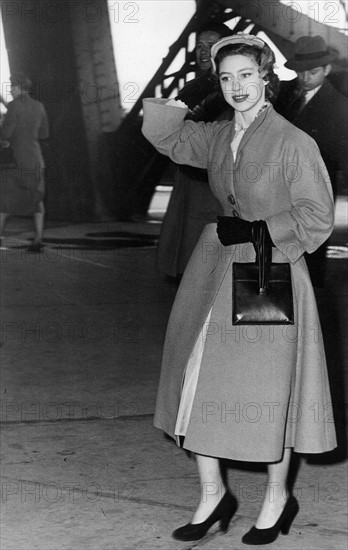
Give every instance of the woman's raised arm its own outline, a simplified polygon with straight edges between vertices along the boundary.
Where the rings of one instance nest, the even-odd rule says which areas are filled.
[[[167,99],[149,99],[143,100],[144,116],[142,131],[144,135],[157,150],[159,152],[171,158],[176,163],[207,169],[209,147],[211,139],[214,134],[214,129],[218,123],[197,123],[190,121],[183,121],[188,111],[187,107],[182,108],[181,102],[173,100],[169,102]]]

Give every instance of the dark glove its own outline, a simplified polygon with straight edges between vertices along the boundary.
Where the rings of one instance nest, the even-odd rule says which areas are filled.
[[[188,82],[179,92],[175,99],[179,99],[185,103],[191,110],[197,105],[198,105],[211,93],[215,91],[220,89],[219,80],[214,73],[212,74],[208,71],[202,75]]]
[[[217,232],[220,242],[225,246],[250,242],[252,242],[252,230],[254,222],[250,222],[237,217],[222,216],[218,216]],[[272,246],[274,246],[265,222],[266,236],[267,242]]]
[[[233,244],[237,244],[251,242],[252,238],[252,223],[237,217],[223,216],[218,216],[217,233],[220,241],[224,246],[228,246]]]

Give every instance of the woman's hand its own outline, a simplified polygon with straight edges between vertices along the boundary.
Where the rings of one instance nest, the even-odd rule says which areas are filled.
[[[220,242],[225,246],[236,244],[240,244],[249,242],[253,242],[252,234],[252,230],[254,222],[250,222],[237,217],[222,216],[218,216],[217,232]],[[265,226],[266,236],[267,243],[274,247],[274,245],[268,230],[266,222],[263,222]]]
[[[0,95],[0,103],[1,103],[6,107],[8,106],[8,102],[6,101],[5,100],[1,94]]]
[[[228,246],[234,244],[238,244],[242,243],[251,242],[252,238],[252,223],[237,217],[223,216],[218,216],[217,233],[220,241],[224,246]]]
[[[164,104],[167,105],[176,107],[183,108],[187,109],[187,105],[184,102],[180,100],[170,99],[169,101]]]

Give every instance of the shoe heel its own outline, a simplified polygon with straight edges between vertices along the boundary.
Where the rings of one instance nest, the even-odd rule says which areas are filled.
[[[299,510],[299,507],[297,503],[295,504],[297,504],[294,508],[292,512],[285,520],[282,525],[280,530],[283,535],[288,535],[292,524]]]
[[[237,508],[237,500],[228,492],[226,492],[223,498],[210,515],[205,521],[198,524],[194,524],[190,523],[177,529],[172,533],[172,537],[177,540],[186,541],[194,541],[202,539],[213,524],[219,522],[221,531],[226,532],[230,521]]]
[[[231,518],[232,517],[230,517],[225,519],[225,518],[220,521],[220,531],[223,533],[227,533],[229,525]]]
[[[230,522],[232,518],[235,513],[236,509],[231,509],[228,514],[221,518],[220,523],[220,528],[221,532],[226,533],[228,530]]]

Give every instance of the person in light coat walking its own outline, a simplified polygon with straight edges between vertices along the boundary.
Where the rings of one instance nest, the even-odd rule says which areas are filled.
[[[8,109],[1,128],[0,136],[2,144],[11,146],[15,163],[15,170],[10,166],[1,170],[1,188],[2,200],[0,218],[0,230],[2,235],[8,216],[33,214],[35,230],[34,242],[27,248],[31,252],[40,252],[43,247],[42,241],[43,235],[45,210],[43,201],[45,193],[45,181],[44,176],[45,164],[39,140],[46,140],[49,135],[49,125],[46,111],[42,103],[32,98],[29,94],[31,83],[30,79],[21,73],[11,75],[11,93],[14,100],[6,105]]]

